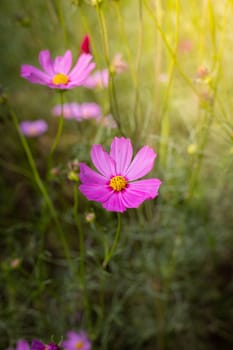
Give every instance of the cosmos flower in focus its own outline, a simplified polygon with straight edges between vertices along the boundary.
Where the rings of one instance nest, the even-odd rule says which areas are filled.
[[[45,85],[53,89],[60,89],[62,90],[71,89],[78,86],[83,85],[83,83],[88,77],[91,72],[95,67],[95,63],[91,63],[92,55],[84,53],[80,55],[73,69],[71,69],[72,63],[72,54],[70,50],[67,50],[63,56],[57,56],[54,61],[51,58],[49,50],[44,50],[39,53],[39,61],[43,69],[43,71],[33,66],[25,64],[21,66],[21,77],[22,77],[35,84]]]
[[[89,35],[85,35],[81,43],[80,50],[81,48],[81,53],[90,54],[91,54],[90,43],[90,39]]]
[[[97,173],[84,163],[80,163],[80,179],[82,183],[79,187],[80,191],[89,200],[100,202],[105,209],[109,211],[119,212],[123,212],[128,208],[138,208],[145,200],[154,198],[158,195],[158,191],[161,184],[160,180],[155,178],[136,181],[135,180],[140,179],[151,171],[156,157],[154,150],[148,146],[142,147],[132,161],[133,151],[130,139],[122,137],[115,137],[112,142],[109,155],[101,145],[92,145],[91,154],[92,161],[98,171]]]
[[[90,350],[91,348],[91,343],[89,339],[84,331],[78,332],[71,331],[67,333],[67,340],[64,340],[62,343],[62,347],[66,350]]]
[[[31,137],[36,137],[41,135],[47,131],[48,129],[48,125],[45,120],[41,119],[40,120],[30,121],[22,121],[20,124],[20,129],[22,133],[26,136]]]
[[[94,103],[93,102],[80,104],[74,102],[72,103],[67,103],[63,105],[63,110],[64,118],[67,119],[74,119],[78,121],[80,121],[88,119],[98,119],[101,115],[102,113],[101,108],[98,104]],[[52,115],[57,116],[61,116],[62,114],[62,105],[56,105],[52,110]]]
[[[102,89],[108,87],[109,78],[109,74],[108,69],[104,69],[102,70],[96,71],[87,78],[83,84],[86,88],[90,88],[90,89],[94,88],[98,88]]]
[[[32,341],[31,350],[59,350],[59,348],[57,344],[53,343],[45,344],[39,340],[35,339]]]

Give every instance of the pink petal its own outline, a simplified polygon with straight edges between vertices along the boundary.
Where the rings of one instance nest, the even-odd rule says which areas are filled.
[[[72,63],[72,54],[70,50],[67,50],[64,55],[65,56],[58,56],[55,58],[54,65],[54,72],[57,73],[61,73],[67,75],[70,70]]]
[[[144,179],[146,180],[142,180],[134,182],[128,184],[128,186],[125,191],[122,191],[122,200],[124,204],[127,208],[136,208],[146,200],[155,198],[158,194],[158,191],[161,184],[161,181],[158,179]]]
[[[52,76],[54,75],[53,64],[53,62],[51,58],[49,50],[44,50],[39,53],[39,61],[41,65],[45,72]]]
[[[30,350],[30,347],[27,341],[23,340],[19,340],[17,343],[16,350]]]
[[[113,192],[111,197],[110,197],[101,205],[108,211],[120,212],[124,212],[126,210],[126,206],[124,204],[122,200],[122,192]]]
[[[119,175],[124,175],[126,172],[131,161],[133,152],[132,147],[132,145],[130,139],[129,139],[122,137],[121,138],[115,137],[111,145],[110,156],[115,160],[116,166],[116,174]]]
[[[107,185],[108,181],[106,178],[94,171],[84,163],[79,163],[80,172],[79,176],[82,183],[87,184],[96,184]]]
[[[50,81],[50,76],[38,69],[37,68],[30,65],[22,65],[21,68],[21,77],[22,77],[30,81],[30,82],[39,84],[44,85],[48,85]]]
[[[137,179],[142,177],[151,171],[152,168],[154,163],[154,159],[156,158],[156,154],[153,149],[148,146],[143,146],[139,151],[134,158],[125,175],[128,179],[129,181]]]
[[[95,63],[90,63],[92,59],[92,55],[88,54],[81,54],[78,59],[74,67],[70,73],[69,76],[71,81],[77,81],[77,80],[82,82],[83,81],[87,78],[90,73],[95,67]]]
[[[104,202],[111,196],[112,196],[113,192],[109,187],[108,185],[96,184],[81,184],[79,187],[80,192],[89,200],[91,200],[103,203]]]
[[[98,171],[103,175],[109,179],[116,174],[115,166],[115,162],[113,160],[109,155],[103,148],[101,145],[93,145],[91,151],[91,155],[92,161]]]

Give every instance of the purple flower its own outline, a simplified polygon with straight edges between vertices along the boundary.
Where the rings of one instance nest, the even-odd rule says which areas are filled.
[[[91,88],[89,89],[96,88],[104,88],[108,86],[109,78],[109,74],[108,69],[104,69],[104,70],[97,71],[95,72],[87,78],[83,84],[86,88]]]
[[[110,154],[105,151],[101,145],[92,145],[91,154],[92,161],[99,173],[94,171],[84,163],[80,163],[80,179],[82,183],[79,187],[80,191],[86,196],[88,200],[93,200],[102,203],[102,205],[107,211],[123,212],[128,208],[136,208],[145,200],[155,198],[158,194],[158,190],[161,184],[160,180],[155,178],[136,181],[151,171],[156,154],[149,146],[142,147],[131,162],[133,151],[130,139],[122,137],[121,138],[115,137],[111,145]]]
[[[77,86],[83,85],[83,83],[88,77],[90,73],[95,67],[95,63],[91,63],[92,55],[83,53],[79,57],[75,65],[71,71],[72,61],[72,54],[70,50],[67,50],[63,56],[57,56],[54,61],[51,58],[49,50],[44,50],[39,53],[39,61],[43,69],[43,71],[33,66],[26,64],[21,66],[21,77],[22,77],[28,80],[32,83],[43,85],[46,85],[51,88],[56,89],[71,89]]]
[[[63,105],[63,110],[64,118],[69,119],[75,119],[79,121],[86,119],[95,119],[99,118],[102,114],[102,112],[100,106],[95,103],[87,103],[79,104],[74,102],[72,103],[68,103]],[[62,105],[56,105],[52,110],[52,115],[57,116],[61,116],[62,112]]]
[[[31,350],[59,350],[59,348],[57,344],[53,343],[45,344],[39,340],[35,339],[32,342]]]
[[[62,346],[65,350],[90,350],[91,348],[91,343],[86,334],[84,331],[79,332],[79,333],[72,331],[71,331],[67,333],[67,340],[63,341]]]
[[[36,137],[41,135],[46,132],[48,128],[48,124],[44,120],[40,119],[41,120],[29,121],[22,121],[20,124],[20,129],[22,133],[26,136],[31,137]]]

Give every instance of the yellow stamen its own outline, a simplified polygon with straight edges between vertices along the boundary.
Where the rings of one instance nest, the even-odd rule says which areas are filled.
[[[75,346],[75,347],[77,350],[81,350],[83,348],[84,342],[82,341],[78,341]]]
[[[53,84],[58,85],[66,85],[68,83],[69,79],[65,74],[59,73],[55,75],[52,80]]]
[[[110,181],[109,186],[114,190],[119,192],[120,191],[126,188],[127,184],[127,180],[122,176],[117,176],[113,177]]]

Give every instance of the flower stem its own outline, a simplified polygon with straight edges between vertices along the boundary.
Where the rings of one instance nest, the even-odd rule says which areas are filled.
[[[78,187],[76,182],[74,185],[74,217],[76,225],[78,230],[79,236],[79,250],[80,254],[79,261],[79,277],[81,288],[83,293],[84,303],[85,314],[87,322],[90,331],[90,310],[87,292],[87,288],[85,274],[85,253],[84,234],[82,228],[81,221],[80,223],[78,212]]]
[[[64,38],[65,44],[68,47],[69,46],[67,33],[66,24],[65,26],[64,12],[62,4],[62,0],[58,0],[57,8],[58,18],[63,31]]]
[[[119,239],[120,235],[121,223],[121,217],[120,213],[117,213],[117,219],[118,219],[117,223],[117,227],[115,235],[113,244],[109,252],[106,252],[104,261],[103,261],[102,265],[105,270],[107,266],[116,249]]]
[[[117,99],[115,86],[114,81],[114,76],[111,70],[110,63],[110,57],[109,42],[108,35],[107,26],[104,13],[101,6],[100,6],[97,1],[96,11],[97,9],[97,15],[101,33],[104,50],[105,59],[108,70],[109,78],[108,89],[110,108],[113,117],[121,134],[124,135],[121,124],[120,117],[119,108]]]
[[[61,114],[61,115],[59,118],[59,122],[57,132],[49,155],[48,168],[48,173],[50,176],[50,172],[53,164],[53,156],[56,149],[60,140],[62,134],[64,123],[64,91],[59,91],[60,95]]]
[[[56,211],[50,198],[46,188],[40,176],[38,171],[32,154],[26,139],[24,135],[21,132],[19,126],[17,117],[15,113],[10,107],[8,104],[8,109],[11,117],[16,129],[21,142],[27,157],[30,166],[36,183],[41,193],[50,212],[55,224],[62,243],[64,249],[65,255],[69,262],[71,262],[71,258],[70,253],[65,237],[64,233],[58,219]]]

